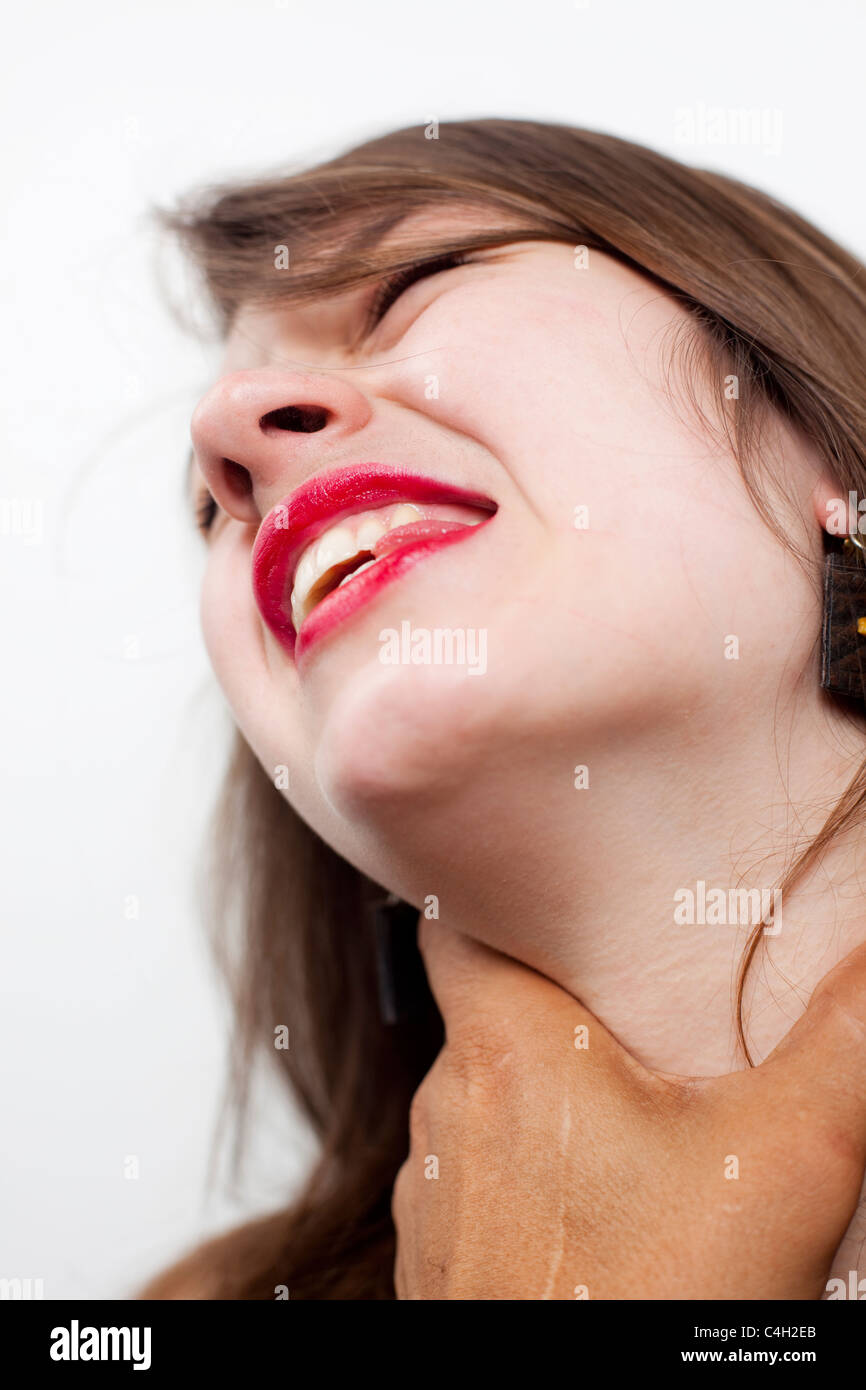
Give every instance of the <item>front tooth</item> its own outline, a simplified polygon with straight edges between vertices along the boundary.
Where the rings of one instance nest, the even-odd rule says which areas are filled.
[[[344,525],[338,525],[325,532],[314,548],[313,558],[316,577],[323,575],[326,571],[335,565],[354,556],[357,551],[357,542],[351,529]]]
[[[372,550],[374,545],[386,532],[388,527],[383,519],[373,516],[367,516],[359,525],[356,537],[357,548],[359,551]]]
[[[353,557],[359,549],[357,536],[352,528],[344,524],[340,524],[325,532],[320,539],[306,550],[299,563],[294,578],[291,600],[293,622],[297,630],[309,610],[309,596],[319,579],[332,567]]]
[[[422,514],[419,508],[413,504],[405,503],[396,507],[389,520],[389,530],[397,529],[398,527],[414,523],[422,518]]]
[[[373,551],[378,540],[390,531],[422,519],[422,511],[412,503],[398,504],[391,512],[381,509],[379,513],[365,516],[357,526],[340,524],[325,532],[318,541],[307,548],[300,561],[295,573],[291,599],[293,621],[297,629],[307,615],[310,594],[321,577],[332,567],[352,558],[361,551]],[[353,574],[373,563],[372,559]]]

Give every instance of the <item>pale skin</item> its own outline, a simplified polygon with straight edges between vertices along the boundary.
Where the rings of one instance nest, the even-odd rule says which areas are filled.
[[[222,373],[193,416],[196,479],[220,504],[209,539],[201,615],[210,656],[240,728],[266,769],[288,766],[291,804],[340,854],[420,909],[435,898],[440,917],[423,925],[422,940],[451,1045],[466,1034],[467,1013],[451,1006],[468,972],[493,1042],[474,1041],[471,1121],[443,1061],[423,1084],[423,1120],[397,1187],[398,1291],[407,1297],[484,1297],[484,1249],[502,1248],[474,1139],[512,1154],[517,1122],[547,1124],[553,1099],[534,1085],[517,1086],[521,1106],[488,1105],[487,1073],[512,1019],[509,1069],[536,1073],[564,1025],[588,1015],[596,1045],[580,1053],[567,1038],[553,1087],[585,1117],[609,1094],[619,1119],[594,1135],[606,1154],[605,1182],[572,1146],[542,1147],[544,1184],[527,1161],[509,1169],[517,1202],[540,1188],[552,1202],[529,1223],[531,1290],[494,1297],[573,1297],[575,1285],[630,1298],[652,1282],[653,1234],[662,1227],[681,1253],[664,1296],[712,1297],[744,1271],[743,1231],[775,1192],[776,1215],[759,1272],[765,1297],[820,1297],[819,1278],[857,1268],[865,1230],[854,1214],[864,1157],[862,961],[808,1043],[750,1075],[736,1046],[732,982],[749,929],[676,923],[674,894],[701,881],[720,888],[775,885],[794,840],[817,830],[863,755],[863,734],[820,694],[814,657],[821,603],[817,585],[762,521],[725,446],[680,393],[673,336],[689,327],[685,311],[634,272],[597,253],[579,270],[571,246],[531,240],[473,253],[471,263],[412,286],[364,343],[356,342],[367,289],[299,308],[243,310],[228,339]],[[300,482],[323,470],[373,460],[432,475],[493,497],[500,511],[482,536],[420,564],[325,641],[300,673],[263,623],[249,588],[250,554],[260,520]],[[860,838],[848,835],[784,902],[783,925],[752,970],[745,1005],[753,1056],[766,1059],[800,1017],[819,980],[866,937],[859,901]],[[775,514],[818,571],[828,501],[840,491],[809,444],[778,423],[765,434],[761,456],[784,479]],[[407,617],[428,627],[487,629],[488,672],[474,679],[454,667],[381,665],[378,633]],[[697,1256],[696,1212],[733,1201],[744,1213],[708,1270]],[[636,1203],[634,1223],[603,1223],[588,1244],[579,1211],[598,1210],[616,1165]],[[266,412],[301,402],[327,408],[328,426],[312,434],[261,430]],[[845,1084],[858,1104],[815,1114],[817,1135],[835,1137],[825,1173],[796,1117]],[[467,1146],[436,1183],[423,1178],[424,1155],[448,1148],[459,1111]],[[454,209],[414,215],[406,230],[436,233],[455,225]],[[439,1274],[430,1276],[429,1252],[461,1228]],[[636,1134],[657,1163],[628,1164]],[[223,466],[226,457],[245,470],[246,492]],[[579,1188],[582,1201],[563,1224],[563,1201]],[[723,1177],[728,1154],[740,1155],[741,1177]],[[724,1078],[686,1090],[671,1077]],[[672,1103],[681,1144],[666,1144]],[[575,766],[589,768],[589,787],[575,789]],[[454,1227],[456,1205],[478,1220]],[[575,528],[575,507],[585,507],[589,526]],[[634,1102],[644,1085],[661,1104]]]

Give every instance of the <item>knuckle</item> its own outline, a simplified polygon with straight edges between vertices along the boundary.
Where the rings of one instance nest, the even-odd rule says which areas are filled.
[[[801,1185],[816,1192],[836,1190],[840,1192],[859,1190],[863,1175],[863,1146],[861,1140],[840,1119],[836,1121],[830,1116],[803,1112],[793,1134],[793,1148],[797,1156],[797,1171]],[[790,1138],[785,1157],[790,1161],[791,1147]]]
[[[443,1065],[451,1079],[459,1083],[462,1089],[476,1090],[491,1086],[501,1086],[519,1067],[519,1056],[514,1032],[507,1021],[500,1019],[477,1020],[472,1026],[464,1028],[447,1047],[443,1059]]]

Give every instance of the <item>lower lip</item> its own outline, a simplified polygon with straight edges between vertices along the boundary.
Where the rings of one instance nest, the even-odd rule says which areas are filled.
[[[294,648],[295,659],[299,662],[332,631],[347,620],[384,589],[428,556],[463,541],[488,525],[486,521],[473,525],[467,525],[440,535],[409,543],[377,560],[372,567],[329,594],[319,602],[302,624],[297,636]]]

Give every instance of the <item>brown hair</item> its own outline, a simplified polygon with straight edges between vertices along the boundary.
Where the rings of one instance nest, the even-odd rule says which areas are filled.
[[[773,407],[814,444],[842,489],[866,496],[866,287],[860,262],[776,199],[715,172],[691,168],[641,146],[596,132],[530,121],[486,119],[443,123],[435,139],[414,126],[368,141],[317,167],[200,193],[166,218],[199,267],[224,331],[242,303],[298,302],[344,291],[425,258],[530,237],[565,241],[603,251],[659,284],[690,312],[702,355],[713,365],[721,418],[753,500],[777,531],[752,467],[763,412]],[[393,1299],[394,1232],[390,1214],[391,1188],[408,1148],[408,1102],[442,1045],[442,1024],[429,993],[413,1020],[387,1027],[380,1019],[368,907],[377,887],[350,866],[301,821],[239,737],[213,837],[215,943],[233,993],[236,1020],[232,1093],[238,1112],[236,1163],[241,1149],[250,1067],[266,1051],[307,1114],[321,1142],[321,1155],[300,1198],[286,1209],[208,1242],[150,1283],[139,1296],[150,1298],[274,1298],[282,1285],[293,1299]],[[379,241],[408,212],[449,204],[490,209],[488,231],[411,239],[384,250]],[[852,822],[866,795],[865,763],[813,843],[798,855],[783,881],[783,890],[817,861],[832,835]],[[744,977],[762,936],[759,924],[744,958],[737,987],[737,1030],[750,1063],[742,1020]],[[723,398],[723,379],[738,377],[736,410]],[[274,1027],[289,1025],[291,1047],[274,1049]],[[275,249],[289,247],[291,273],[275,270]],[[229,922],[239,915],[243,925],[238,945]]]

